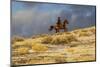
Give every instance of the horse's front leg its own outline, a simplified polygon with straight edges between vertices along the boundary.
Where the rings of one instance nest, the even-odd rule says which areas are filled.
[[[68,29],[66,28],[64,28],[64,32],[68,31]]]

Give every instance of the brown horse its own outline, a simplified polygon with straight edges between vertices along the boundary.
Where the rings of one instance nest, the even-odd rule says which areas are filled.
[[[57,25],[53,25],[49,27],[51,28],[48,30],[52,31],[53,29],[57,32],[56,33],[60,31],[62,29],[63,29],[65,33],[67,30],[67,29],[66,25],[70,23],[68,22],[66,18],[63,23],[62,25],[61,21],[59,16],[58,19],[58,20],[56,24]]]

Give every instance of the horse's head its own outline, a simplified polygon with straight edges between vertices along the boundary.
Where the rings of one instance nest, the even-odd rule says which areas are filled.
[[[55,27],[54,26],[50,26],[49,31],[53,31],[51,30]]]
[[[66,18],[64,21],[64,24],[69,24],[68,20]]]

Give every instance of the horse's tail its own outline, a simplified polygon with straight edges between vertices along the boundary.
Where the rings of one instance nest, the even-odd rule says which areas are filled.
[[[50,26],[49,31],[53,31],[51,30],[55,27],[54,26]]]

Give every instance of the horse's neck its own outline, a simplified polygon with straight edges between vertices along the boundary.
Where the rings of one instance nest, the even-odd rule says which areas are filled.
[[[63,24],[65,27],[67,23],[64,22]]]

